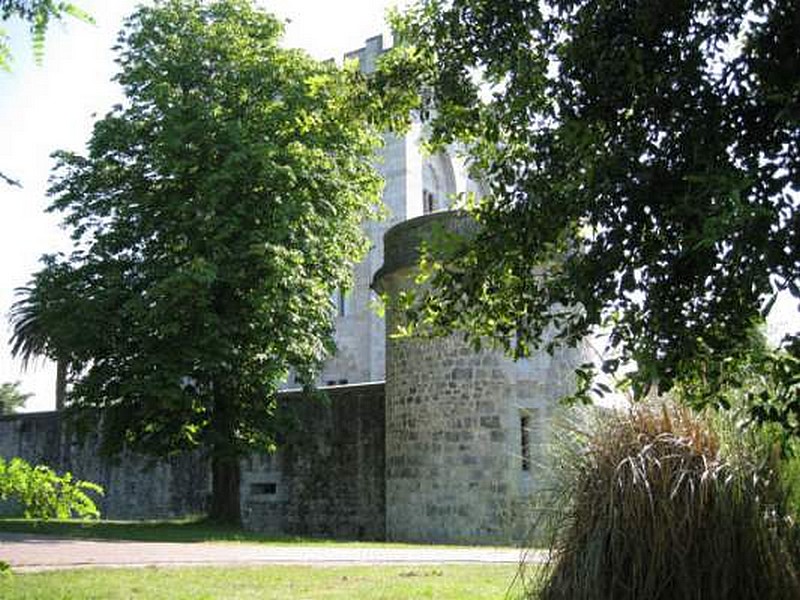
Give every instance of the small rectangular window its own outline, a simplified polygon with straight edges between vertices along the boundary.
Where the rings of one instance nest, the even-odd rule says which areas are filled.
[[[530,416],[526,414],[522,414],[520,417],[521,453],[521,467],[522,471],[529,472],[531,468],[530,437]]]
[[[255,483],[251,484],[250,491],[252,495],[275,495],[277,491],[277,484],[273,482],[269,482],[267,483]]]

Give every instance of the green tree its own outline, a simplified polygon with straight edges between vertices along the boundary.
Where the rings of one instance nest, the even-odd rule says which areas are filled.
[[[10,316],[14,324],[14,332],[11,342],[11,356],[21,358],[23,369],[27,369],[32,360],[39,356],[47,356],[56,361],[57,367],[55,393],[55,409],[61,411],[64,407],[65,403],[68,366],[67,361],[60,356],[45,328],[47,324],[44,320],[49,316],[43,310],[47,305],[38,301],[35,293],[41,294],[41,289],[37,290],[29,287],[22,287],[17,290],[18,301],[13,304]],[[59,315],[59,318],[69,318],[69,314]]]
[[[602,367],[612,372],[623,362],[638,365],[628,379],[638,397],[656,383],[663,392],[701,359],[717,362],[737,352],[770,306],[777,290],[788,290],[800,300],[800,214],[797,209],[800,178],[800,3],[796,0],[697,0],[692,2],[563,0],[423,0],[395,20],[400,44],[386,60],[375,85],[387,98],[427,115],[432,145],[459,143],[490,193],[471,207],[483,228],[474,243],[461,245],[446,261],[429,263],[430,292],[418,297],[408,313],[432,332],[466,329],[476,344],[490,337],[518,357],[551,344],[573,344],[598,328],[608,333],[609,358]]]
[[[33,395],[24,393],[19,390],[20,381],[11,383],[9,382],[0,384],[0,415],[14,413],[18,409],[24,406],[25,402]]]
[[[202,446],[210,450],[213,482],[212,518],[239,521],[239,458],[247,451],[272,447],[276,428],[274,392],[292,366],[310,382],[312,372],[333,348],[332,290],[349,284],[352,264],[367,250],[360,224],[379,210],[381,182],[371,163],[381,135],[365,121],[367,93],[358,71],[315,61],[301,51],[279,48],[282,23],[243,0],[170,0],[136,10],[119,36],[119,81],[127,98],[94,126],[87,156],[58,152],[51,210],[63,213],[75,245],[70,256],[49,256],[16,304],[13,339],[19,349],[31,348],[70,363],[68,408],[86,414],[101,408],[104,449],[113,452],[127,446],[161,455]]]

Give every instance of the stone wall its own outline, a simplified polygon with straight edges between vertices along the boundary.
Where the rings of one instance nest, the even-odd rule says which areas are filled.
[[[289,392],[281,395],[281,408],[292,424],[280,449],[275,455],[254,455],[243,463],[242,490],[243,514],[247,528],[266,532],[354,539],[385,539],[384,423],[384,383],[328,387],[316,398],[304,398],[300,392]]]
[[[509,451],[512,432],[505,422],[506,407],[509,399],[509,383],[496,358],[486,353],[476,354],[458,338],[452,336],[442,340],[396,340],[390,344],[387,356],[387,532],[392,540],[489,543],[507,539],[502,516],[511,490],[510,467],[514,457]]]
[[[384,438],[384,384],[328,387],[310,398],[297,391],[279,394],[280,415],[289,425],[279,450],[273,454],[253,454],[242,461],[242,511],[246,527],[274,534],[321,536],[357,539],[383,539],[385,534]],[[64,426],[58,412],[0,416],[0,457],[20,457],[34,463],[47,464],[60,472],[69,471],[77,477],[103,485],[107,493],[98,502],[103,517],[110,519],[161,519],[204,514],[210,495],[210,471],[208,462],[200,452],[158,460],[127,452],[113,461],[98,456],[96,437],[89,437],[80,445]]]
[[[96,501],[103,517],[109,519],[162,519],[201,514],[205,511],[210,488],[208,463],[197,453],[156,460],[145,456],[126,453],[114,460],[106,460],[99,455],[97,438],[89,435],[82,444],[64,424],[59,413],[49,412],[6,416],[0,417],[0,456],[6,458],[19,457],[35,464],[45,464],[60,472],[71,472],[75,477],[100,484],[105,490],[105,495]]]

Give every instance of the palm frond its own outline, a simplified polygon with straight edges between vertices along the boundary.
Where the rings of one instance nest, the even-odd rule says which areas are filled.
[[[36,295],[33,287],[24,286],[15,289],[16,300],[11,307],[10,318],[12,329],[10,341],[12,357],[21,359],[23,368],[27,369],[33,359],[40,357],[53,357],[52,341],[46,330],[42,313],[42,306]]]

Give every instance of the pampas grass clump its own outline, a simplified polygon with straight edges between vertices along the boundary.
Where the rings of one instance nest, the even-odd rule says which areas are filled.
[[[554,471],[558,474],[562,496],[553,501],[567,509],[557,512],[551,549],[551,565],[535,597],[544,600],[793,600],[800,598],[796,550],[789,538],[794,529],[789,519],[783,516],[780,495],[769,468],[769,460],[749,455],[741,448],[747,444],[734,444],[730,453],[708,421],[685,408],[641,406],[625,413],[608,413],[598,416],[590,431],[579,434]]]

